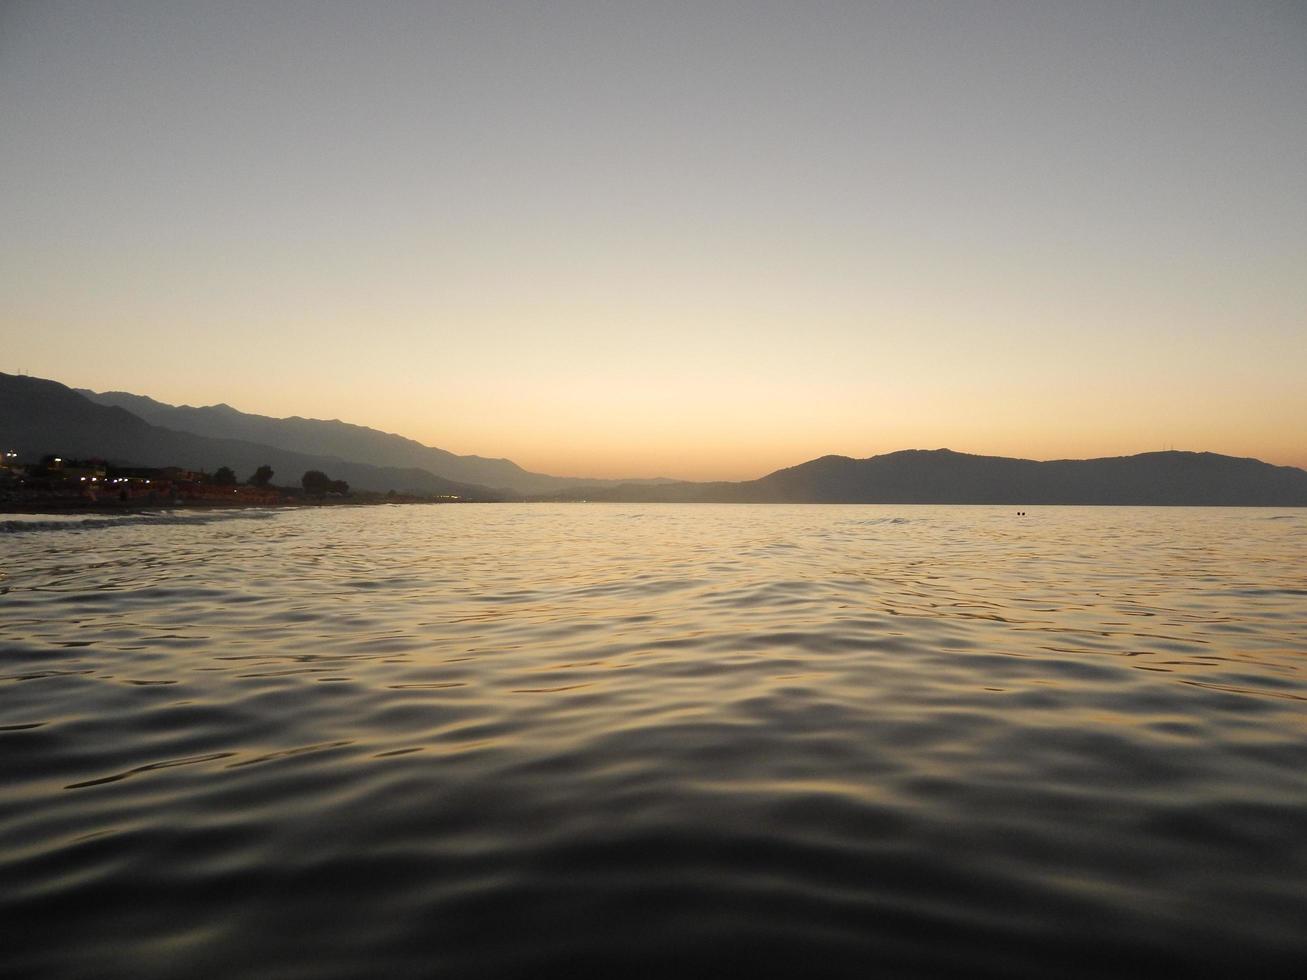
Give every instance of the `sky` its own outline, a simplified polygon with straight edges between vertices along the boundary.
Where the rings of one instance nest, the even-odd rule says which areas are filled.
[[[339,418],[559,475],[745,479],[831,452],[862,457],[909,447],[1039,458],[1116,455],[1169,448],[1207,450],[1307,467],[1307,4],[1246,2],[666,3],[145,2],[0,0],[0,369],[184,404],[227,403],[258,414]]]

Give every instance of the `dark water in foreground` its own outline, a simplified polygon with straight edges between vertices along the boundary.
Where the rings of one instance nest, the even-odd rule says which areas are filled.
[[[1018,519],[1010,508],[494,505],[378,508],[77,523],[0,533],[0,963],[3,976],[260,977],[536,976],[555,969],[577,976],[869,976],[1297,973],[1307,955],[1307,511],[1047,508]]]

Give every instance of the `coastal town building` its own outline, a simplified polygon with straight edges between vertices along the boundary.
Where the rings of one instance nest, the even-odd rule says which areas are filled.
[[[106,506],[115,505],[161,506],[190,504],[271,505],[287,502],[286,492],[274,486],[216,485],[208,474],[177,467],[118,467],[99,459],[76,460],[50,454],[43,457],[38,464],[20,465],[18,450],[9,450],[0,455],[0,489],[6,502],[32,505],[43,504],[60,507],[84,505]]]

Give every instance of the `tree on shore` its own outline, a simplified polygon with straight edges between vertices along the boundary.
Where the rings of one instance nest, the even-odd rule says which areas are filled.
[[[262,488],[266,487],[270,484],[274,471],[269,465],[263,464],[257,468],[255,472],[249,481],[250,485]]]
[[[310,470],[305,473],[300,481],[305,493],[316,496],[321,496],[331,492],[345,495],[349,493],[349,484],[343,480],[334,480],[322,471],[316,470]]]
[[[214,473],[212,480],[213,484],[219,486],[235,486],[238,481],[235,473],[230,467],[222,466]]]

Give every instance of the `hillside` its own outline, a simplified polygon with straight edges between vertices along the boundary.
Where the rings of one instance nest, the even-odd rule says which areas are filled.
[[[1209,453],[1162,452],[1088,460],[1039,461],[965,454],[945,450],[909,450],[863,459],[828,456],[774,472],[758,480],[733,483],[677,483],[656,487],[625,485],[612,489],[571,493],[567,499],[700,502],[1061,504],[1307,506],[1307,470]]]
[[[751,481],[706,483],[575,480],[529,473],[510,461],[456,455],[397,436],[342,422],[250,415],[221,404],[204,408],[176,407],[128,393],[84,394],[52,381],[0,374],[0,442],[29,458],[48,452],[69,456],[101,456],[117,462],[211,470],[226,464],[245,477],[263,463],[273,466],[278,480],[294,483],[307,469],[321,469],[359,489],[448,494],[479,500],[513,499],[530,492],[532,499],[653,502],[918,503],[1307,506],[1307,470],[1210,453],[1162,452],[1099,459],[1041,461],[965,454],[946,450],[907,450],[864,459],[828,455]],[[481,483],[450,479],[449,472],[485,474]]]
[[[99,456],[112,462],[148,466],[174,465],[190,469],[212,471],[223,465],[232,467],[243,480],[262,464],[273,466],[275,483],[296,484],[305,470],[320,469],[360,490],[386,491],[391,489],[429,494],[448,494],[476,500],[503,500],[504,494],[486,487],[449,480],[417,467],[382,467],[340,458],[295,451],[247,440],[215,438],[154,425],[121,407],[98,404],[58,382],[0,373],[0,445],[19,452],[26,461],[48,454],[58,454],[70,458]]]
[[[509,460],[469,455],[462,456],[394,434],[338,420],[322,420],[297,417],[278,418],[242,412],[226,404],[200,407],[170,405],[148,397],[119,391],[99,393],[79,388],[78,393],[97,403],[124,409],[154,425],[208,437],[244,440],[295,452],[345,459],[381,467],[418,468],[454,481],[484,485],[524,493],[540,493],[581,486],[615,486],[619,481],[561,477],[529,472]]]

